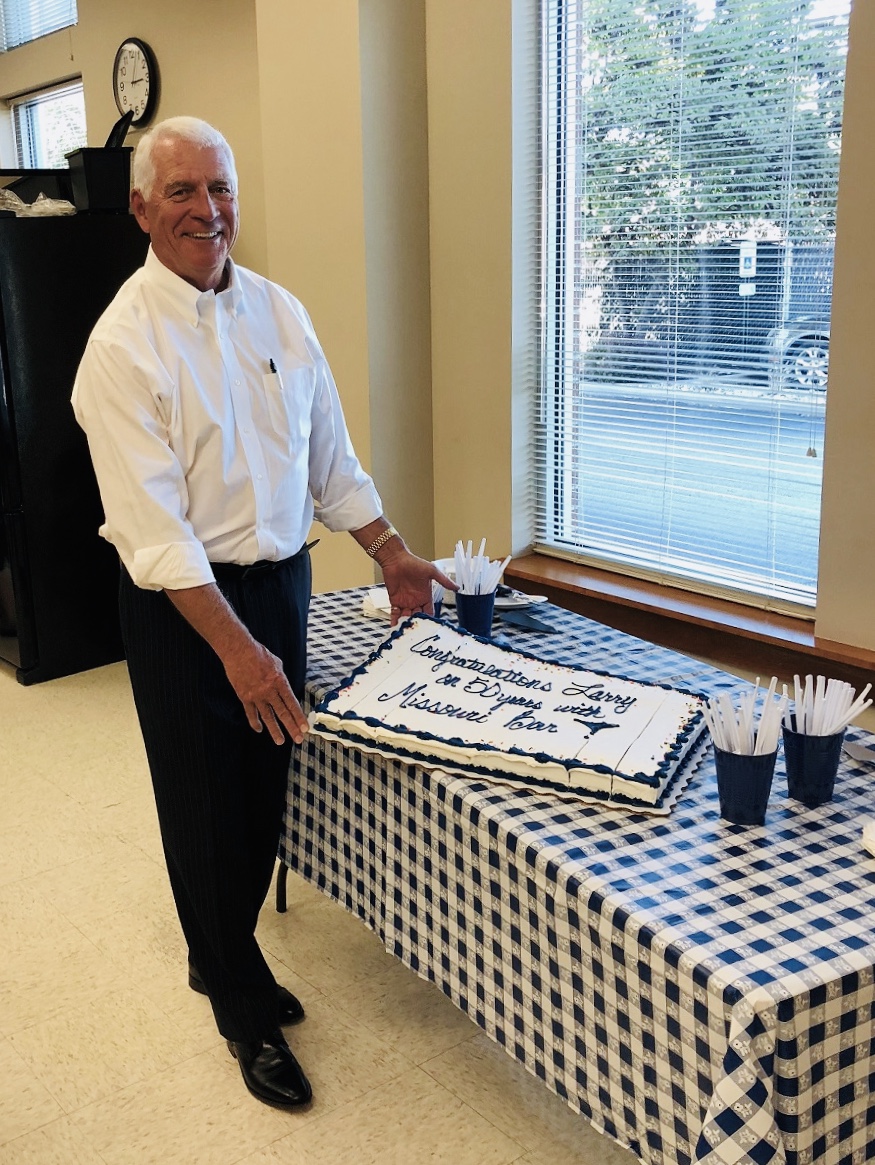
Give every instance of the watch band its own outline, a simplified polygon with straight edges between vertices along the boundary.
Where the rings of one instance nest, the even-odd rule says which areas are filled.
[[[391,524],[387,529],[382,532],[370,545],[366,547],[366,554],[372,558],[374,558],[379,550],[393,537],[400,537],[399,533]]]

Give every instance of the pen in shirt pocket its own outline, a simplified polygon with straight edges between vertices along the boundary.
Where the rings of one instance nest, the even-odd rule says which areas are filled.
[[[269,358],[269,375],[274,378],[277,386],[282,391],[283,389],[283,382],[273,358]]]

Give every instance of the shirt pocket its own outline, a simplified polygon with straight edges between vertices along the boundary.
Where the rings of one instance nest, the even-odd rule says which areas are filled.
[[[291,368],[282,368],[275,372],[263,374],[263,381],[269,417],[275,434],[282,444],[297,449],[309,439],[311,424],[310,418],[315,380],[315,369],[308,365],[299,365]]]

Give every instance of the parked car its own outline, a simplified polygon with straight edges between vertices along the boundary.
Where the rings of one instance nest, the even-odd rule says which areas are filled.
[[[786,388],[813,391],[825,391],[827,387],[830,329],[821,319],[809,318],[799,318],[788,322],[783,326],[770,330],[767,342],[770,386],[775,391]]]
[[[751,241],[738,240],[697,247],[681,255],[655,254],[613,260],[600,274],[597,329],[591,324],[586,346],[581,345],[582,377],[606,384],[720,376],[748,384],[768,383],[771,390],[825,391],[827,386],[833,254],[831,240],[793,245],[772,241],[758,241],[752,254],[741,252]],[[743,265],[748,258],[753,266],[748,274]]]

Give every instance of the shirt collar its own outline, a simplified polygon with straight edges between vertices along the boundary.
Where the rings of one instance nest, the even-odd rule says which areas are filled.
[[[230,257],[226,260],[229,271],[229,286],[217,296],[211,291],[202,292],[165,266],[150,245],[144,266],[145,278],[167,297],[179,313],[194,327],[198,327],[202,313],[213,300],[222,299],[233,315],[238,315],[241,303],[241,290],[236,268]]]

